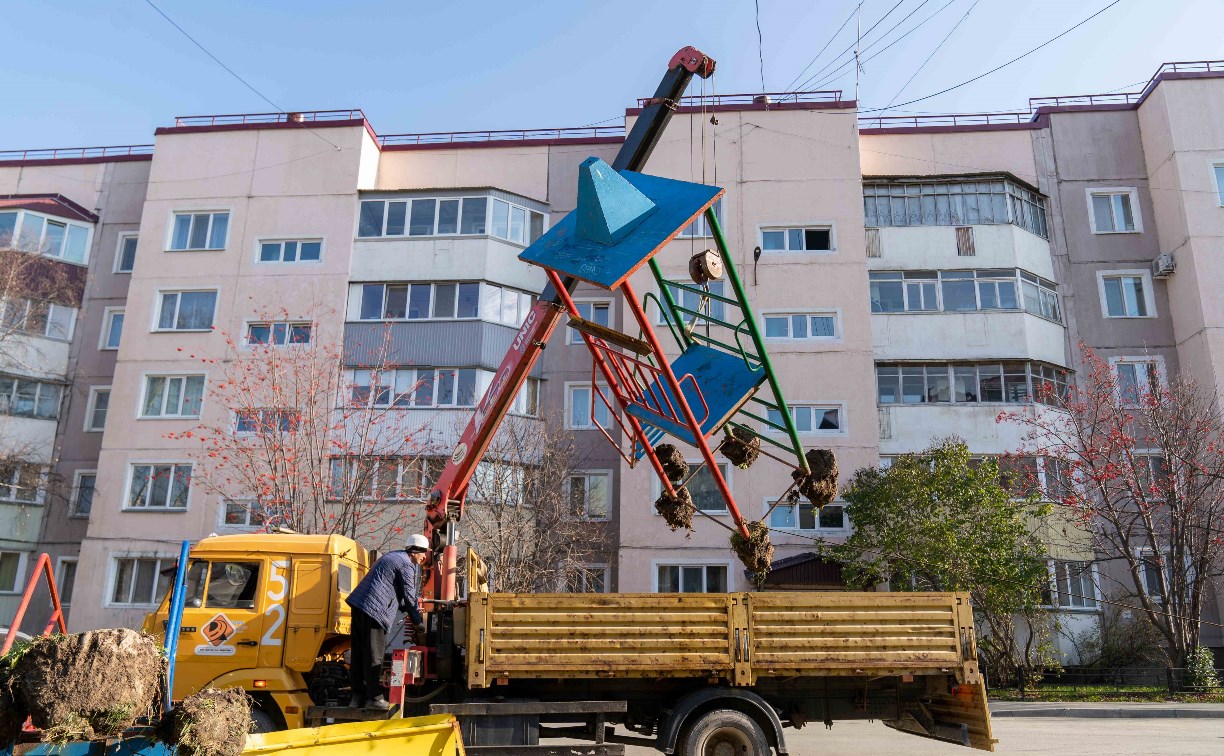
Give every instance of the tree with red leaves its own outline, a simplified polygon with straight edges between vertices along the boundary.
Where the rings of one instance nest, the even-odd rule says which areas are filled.
[[[270,528],[281,527],[302,533],[347,535],[371,548],[400,547],[407,534],[420,528],[431,477],[425,457],[430,428],[420,423],[419,413],[405,412],[398,402],[375,401],[383,392],[353,385],[344,367],[342,342],[327,339],[319,323],[339,320],[335,313],[320,313],[323,317],[303,318],[282,310],[261,313],[239,336],[223,332],[225,352],[222,356],[190,355],[220,372],[208,385],[208,404],[222,408],[206,414],[200,426],[167,437],[197,441],[191,481],[218,498],[226,508],[226,522]],[[391,367],[384,343],[377,365],[367,365],[375,385],[389,391]]]
[[[1081,386],[1058,396],[1052,386],[1037,387],[1048,407],[1035,413],[1002,412],[998,421],[1017,423],[1026,429],[1023,453],[1045,457],[1049,498],[1075,516],[1091,533],[1103,580],[1113,580],[1104,591],[1140,607],[1142,617],[1160,632],[1169,666],[1181,668],[1199,643],[1201,615],[1213,581],[1224,572],[1224,419],[1217,396],[1185,375],[1162,381],[1154,375],[1144,386],[1119,383],[1111,364],[1081,343],[1085,372]]]

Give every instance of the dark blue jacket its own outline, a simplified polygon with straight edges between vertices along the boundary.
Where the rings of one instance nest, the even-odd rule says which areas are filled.
[[[389,553],[379,558],[368,573],[346,599],[349,606],[362,611],[377,622],[385,632],[390,632],[398,611],[408,613],[414,625],[421,624],[422,620],[417,604],[418,600],[419,567],[412,562],[406,551],[398,550]]]

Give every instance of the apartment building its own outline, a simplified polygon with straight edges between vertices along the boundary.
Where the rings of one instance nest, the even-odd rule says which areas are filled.
[[[73,594],[71,622],[77,628],[136,623],[160,594],[180,540],[261,526],[258,519],[201,485],[190,428],[239,422],[209,389],[226,370],[227,345],[286,345],[303,338],[339,344],[347,392],[397,413],[405,433],[420,433],[423,457],[444,457],[487,384],[545,277],[516,259],[521,249],[576,205],[576,167],[592,154],[610,162],[624,136],[621,128],[379,136],[359,110],[309,113],[179,119],[133,155],[0,155],[0,190],[11,195],[57,194],[84,214],[63,219],[89,227],[87,273],[71,338],[47,342],[64,356],[47,378],[69,397],[53,418],[21,418],[46,426],[43,462],[69,483],[62,503],[41,506],[28,537],[3,545],[14,589],[24,582],[36,540],[52,551]],[[1213,62],[1188,71],[1163,68],[1141,94],[1035,101],[1032,114],[861,119],[839,92],[724,96],[682,102],[647,168],[651,173],[725,187],[718,214],[806,448],[832,447],[846,479],[857,469],[957,434],[982,456],[1010,453],[1022,445],[1018,429],[995,422],[999,410],[1044,413],[1037,389],[1073,383],[1080,339],[1107,355],[1134,385],[1179,366],[1216,383],[1215,312],[1205,277],[1221,227],[1224,138],[1208,114],[1224,93],[1224,68]],[[690,485],[702,514],[691,533],[672,533],[652,510],[658,489],[649,470],[631,468],[608,441],[623,442],[601,403],[586,346],[562,325],[515,404],[512,422],[573,435],[579,453],[566,490],[607,536],[607,554],[585,566],[574,588],[589,590],[744,590],[751,583],[727,547],[729,517],[703,472]],[[778,566],[765,587],[837,588],[838,571],[811,554],[813,541],[843,538],[852,526],[841,507],[776,504],[790,479],[782,465],[763,458],[749,470],[723,469],[742,509],[772,526]],[[1101,607],[1080,597],[1108,592],[1089,543],[1048,522],[1053,604],[1074,630],[1090,626]],[[379,459],[385,468],[369,498],[417,508],[437,463]],[[586,318],[636,332],[631,315],[606,292],[584,283],[574,295]],[[689,256],[713,245],[708,227],[697,221],[659,255],[665,274],[681,279]],[[1054,476],[1040,460],[1023,460],[1041,477]],[[636,289],[656,294],[652,280],[638,275]]]

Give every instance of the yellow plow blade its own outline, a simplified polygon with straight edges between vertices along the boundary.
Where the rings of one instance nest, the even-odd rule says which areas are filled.
[[[243,752],[244,756],[291,753],[295,756],[334,756],[380,752],[394,753],[398,756],[465,756],[458,723],[453,715],[434,715],[410,718],[345,723],[314,728],[304,728],[271,733],[249,735]]]

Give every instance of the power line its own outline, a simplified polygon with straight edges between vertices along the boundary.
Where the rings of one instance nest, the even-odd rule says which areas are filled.
[[[847,53],[852,51],[857,44],[861,44],[861,38],[867,36],[894,12],[906,0],[898,0],[886,13],[864,32],[856,38],[856,42],[852,44],[834,56],[833,60],[828,63],[809,77],[802,83],[798,85],[797,90],[801,90],[811,82],[816,79],[839,60]],[[929,0],[923,0],[924,4]]]
[[[164,12],[151,0],[144,0],[146,4],[156,12],[211,59],[252,92],[270,105],[279,113],[284,113],[288,112],[257,89],[212,53]],[[289,121],[305,128],[317,137],[330,145],[337,150],[341,150],[339,146],[324,137],[300,121]]]
[[[1022,54],[992,69],[972,78],[937,92],[899,104],[897,107],[901,107],[930,99],[954,90],[979,80],[1023,59],[1054,42],[1104,13],[1121,2],[1121,0],[1115,0],[1093,14],[1057,35]],[[876,112],[886,108],[872,108],[858,111],[861,112]]]
[[[759,0],[754,0],[756,29],[758,37],[758,53],[761,87],[762,94],[766,91],[765,82],[763,56],[763,38],[761,30]]]
[[[852,11],[812,59],[804,68],[784,89],[790,91],[796,82],[800,80],[811,66],[815,63],[824,52],[832,43],[849,22],[855,15],[858,10],[863,5],[863,0],[860,0]]]
[[[940,42],[893,97],[885,107],[884,110],[888,110],[901,94],[912,82],[933,58],[948,40],[968,17],[980,0],[975,0],[972,4],[961,18],[956,23],[944,38]]]

